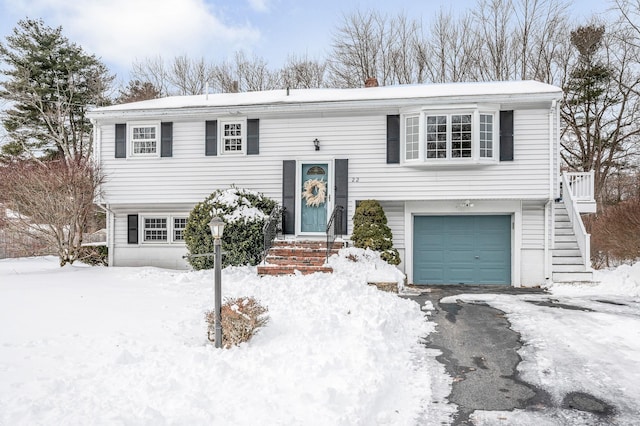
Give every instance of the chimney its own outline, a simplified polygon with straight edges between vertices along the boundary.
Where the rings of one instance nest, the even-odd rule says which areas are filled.
[[[373,77],[370,77],[366,79],[364,84],[365,86],[365,88],[373,87],[377,87],[379,86],[377,78]]]
[[[239,89],[238,85],[238,81],[236,80],[235,79],[232,83],[232,86],[231,93],[238,93]]]

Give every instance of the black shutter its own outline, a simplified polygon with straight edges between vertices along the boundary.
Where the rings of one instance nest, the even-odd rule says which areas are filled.
[[[127,216],[127,242],[130,244],[138,244],[138,214],[131,214]]]
[[[508,111],[500,111],[500,161],[514,161],[514,136],[513,113],[513,109]]]
[[[115,158],[126,158],[126,124],[115,124]]]
[[[172,122],[162,122],[161,125],[161,157],[172,157],[172,131],[173,129]]]
[[[216,119],[211,121],[206,121],[205,126],[205,156],[217,156],[217,123]]]
[[[247,119],[247,155],[259,155],[259,119]]]
[[[283,181],[282,188],[283,192],[282,199],[282,204],[284,209],[283,216],[283,233],[290,235],[295,234],[295,215],[296,193],[295,187],[296,185],[296,160],[283,160]]]
[[[400,163],[400,115],[387,115],[387,164],[396,164]]]
[[[336,233],[340,233],[343,235],[347,235],[347,219],[348,197],[348,159],[335,159],[335,206],[343,206],[342,214],[337,228],[336,226]]]

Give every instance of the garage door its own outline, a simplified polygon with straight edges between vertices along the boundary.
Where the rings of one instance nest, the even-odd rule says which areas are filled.
[[[502,284],[509,285],[511,281],[511,215],[497,215],[487,216],[414,216],[413,265],[413,280],[415,284]]]

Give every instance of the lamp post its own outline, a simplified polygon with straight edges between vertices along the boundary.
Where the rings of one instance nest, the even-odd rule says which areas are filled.
[[[209,224],[214,241],[214,294],[215,327],[215,348],[221,348],[222,346],[221,306],[221,240],[224,228],[224,223],[218,216],[214,216],[211,220]]]

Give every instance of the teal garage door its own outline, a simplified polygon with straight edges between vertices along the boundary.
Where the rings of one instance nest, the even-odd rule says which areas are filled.
[[[477,216],[414,216],[413,263],[413,284],[498,284],[511,285],[511,216],[505,215]]]

